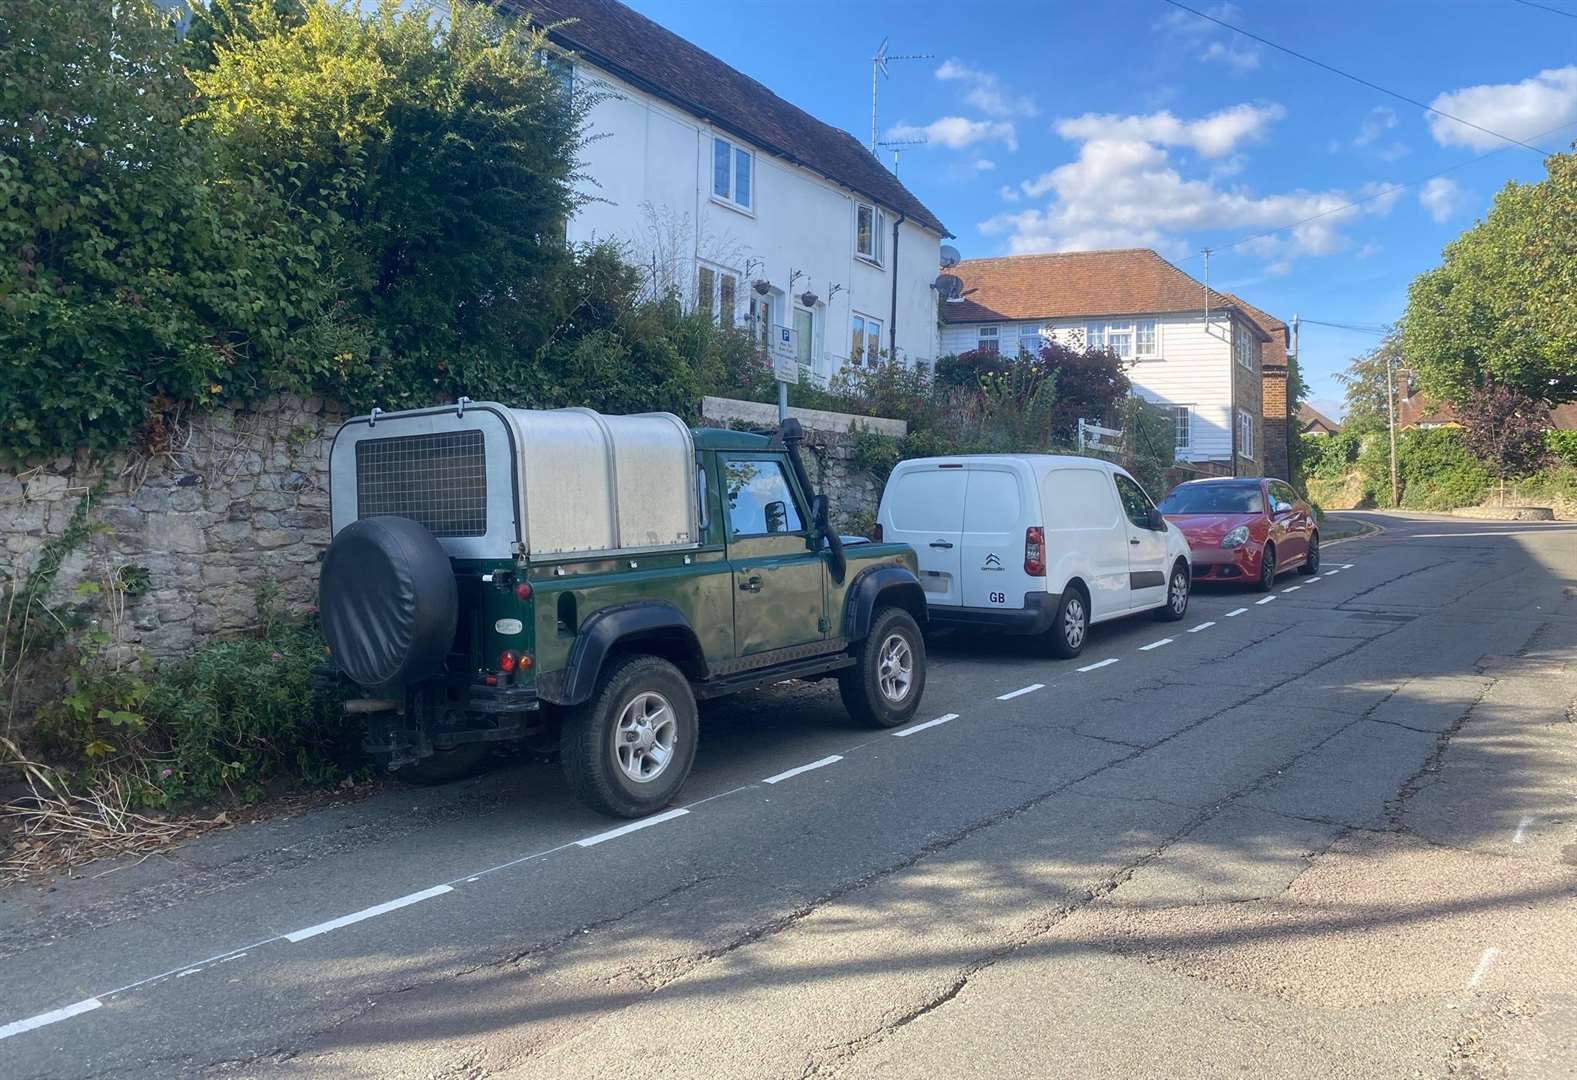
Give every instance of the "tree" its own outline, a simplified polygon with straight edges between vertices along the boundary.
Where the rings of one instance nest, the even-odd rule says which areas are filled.
[[[1507,386],[1485,385],[1469,392],[1457,407],[1457,414],[1464,427],[1468,449],[1498,480],[1500,500],[1504,504],[1506,478],[1537,471],[1549,453],[1545,432],[1549,429],[1549,408],[1533,397]]]
[[[1536,184],[1509,183],[1496,197],[1486,217],[1446,247],[1442,265],[1417,277],[1409,291],[1404,345],[1425,391],[1459,404],[1482,384],[1493,383],[1552,405],[1577,398],[1577,154],[1559,154],[1546,158],[1547,178]]]
[[[1393,330],[1376,348],[1354,359],[1345,372],[1336,376],[1345,386],[1345,408],[1342,426],[1343,431],[1360,435],[1387,429],[1389,421],[1387,394],[1392,371],[1403,366],[1403,339],[1401,333]]]

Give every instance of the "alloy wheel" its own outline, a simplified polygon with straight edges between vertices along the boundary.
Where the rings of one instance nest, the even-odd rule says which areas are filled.
[[[878,681],[881,692],[887,700],[896,704],[905,700],[909,693],[914,678],[914,654],[908,641],[902,634],[892,633],[884,640],[878,653]]]
[[[1069,649],[1077,651],[1082,645],[1086,631],[1086,614],[1080,597],[1074,596],[1067,599],[1063,623],[1064,639]]]
[[[1173,613],[1180,618],[1186,611],[1189,592],[1189,576],[1183,570],[1178,569],[1173,572],[1170,584],[1169,593],[1169,604]]]
[[[637,783],[649,783],[663,774],[674,757],[678,731],[677,721],[672,704],[661,693],[646,691],[635,696],[620,713],[614,739],[614,753],[619,767],[626,777]]]

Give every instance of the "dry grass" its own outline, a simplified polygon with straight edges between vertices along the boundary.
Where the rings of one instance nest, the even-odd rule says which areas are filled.
[[[149,857],[203,832],[229,824],[225,813],[210,819],[162,819],[133,811],[126,781],[109,775],[86,792],[73,792],[55,770],[26,758],[12,742],[0,737],[0,762],[20,772],[31,793],[0,806],[0,890],[41,874],[61,873],[103,857],[133,855]]]

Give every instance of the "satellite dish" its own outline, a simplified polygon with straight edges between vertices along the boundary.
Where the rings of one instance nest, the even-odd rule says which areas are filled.
[[[950,268],[957,265],[961,260],[960,254],[956,247],[949,245],[942,245],[940,249],[940,265],[944,268]]]
[[[962,279],[955,275],[943,273],[936,278],[934,285],[942,299],[947,302],[958,302],[962,299],[963,285]]]

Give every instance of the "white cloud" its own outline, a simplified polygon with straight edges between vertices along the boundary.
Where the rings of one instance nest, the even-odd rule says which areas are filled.
[[[1436,222],[1445,223],[1465,206],[1465,193],[1455,181],[1445,178],[1437,177],[1426,182],[1418,193],[1418,201]]]
[[[1197,55],[1202,61],[1223,63],[1235,73],[1244,73],[1258,69],[1263,59],[1263,48],[1251,39],[1234,31],[1230,31],[1188,12],[1174,9],[1155,22],[1154,28],[1190,49],[1203,48]],[[1241,12],[1235,4],[1224,2],[1205,7],[1204,11],[1214,18],[1234,23]]]
[[[1577,65],[1544,70],[1537,75],[1517,83],[1474,86],[1440,94],[1430,103],[1431,107],[1517,140],[1530,141],[1554,128],[1577,122]],[[1438,115],[1429,113],[1427,118],[1431,133],[1438,143],[1484,150],[1507,146],[1504,140]]]
[[[1025,95],[1015,95],[1004,90],[998,75],[968,65],[956,59],[948,59],[935,71],[936,78],[946,81],[960,81],[968,86],[963,100],[991,117],[1031,117],[1037,115],[1039,110],[1033,99]]]
[[[972,165],[975,170],[980,172],[991,171],[996,168],[996,164],[993,160],[981,158],[976,160]]]
[[[1280,105],[1258,106],[1244,104],[1228,108],[1197,120],[1181,121],[1168,111],[1129,116],[1090,113],[1055,123],[1054,130],[1066,139],[1083,142],[1102,140],[1140,141],[1163,146],[1187,146],[1206,157],[1220,157],[1231,153],[1240,142],[1261,138],[1272,124],[1284,117],[1285,111]]]
[[[1399,119],[1394,109],[1388,106],[1376,106],[1370,112],[1352,142],[1355,147],[1363,147],[1375,142],[1386,132],[1398,126]]]
[[[887,130],[886,139],[893,141],[923,139],[928,143],[954,149],[963,149],[981,142],[1001,142],[1010,150],[1017,150],[1016,129],[1011,121],[972,120],[957,116],[941,117],[925,126],[901,123]]]
[[[1018,203],[1021,198],[1019,190],[1011,185],[1003,185],[999,190],[998,195],[1004,202],[1011,203]]]
[[[1209,158],[1224,157],[1241,143],[1260,136],[1283,112],[1278,106],[1238,106],[1204,118],[1188,120],[1161,113],[1144,116],[1085,116],[1057,123],[1056,132],[1080,144],[1077,159],[1022,183],[1016,194],[1045,204],[1006,211],[980,224],[983,233],[1005,237],[1013,253],[1149,245],[1174,256],[1188,253],[1188,233],[1209,230],[1251,231],[1275,228],[1318,215],[1287,231],[1254,240],[1246,247],[1265,260],[1268,273],[1286,273],[1296,258],[1332,254],[1351,246],[1344,228],[1364,214],[1387,214],[1402,192],[1395,185],[1369,184],[1355,193],[1336,189],[1262,194],[1229,181],[1240,162],[1228,156],[1202,176],[1186,177],[1169,155],[1172,147],[1192,149]],[[1373,198],[1359,206],[1348,206],[1355,196]]]

